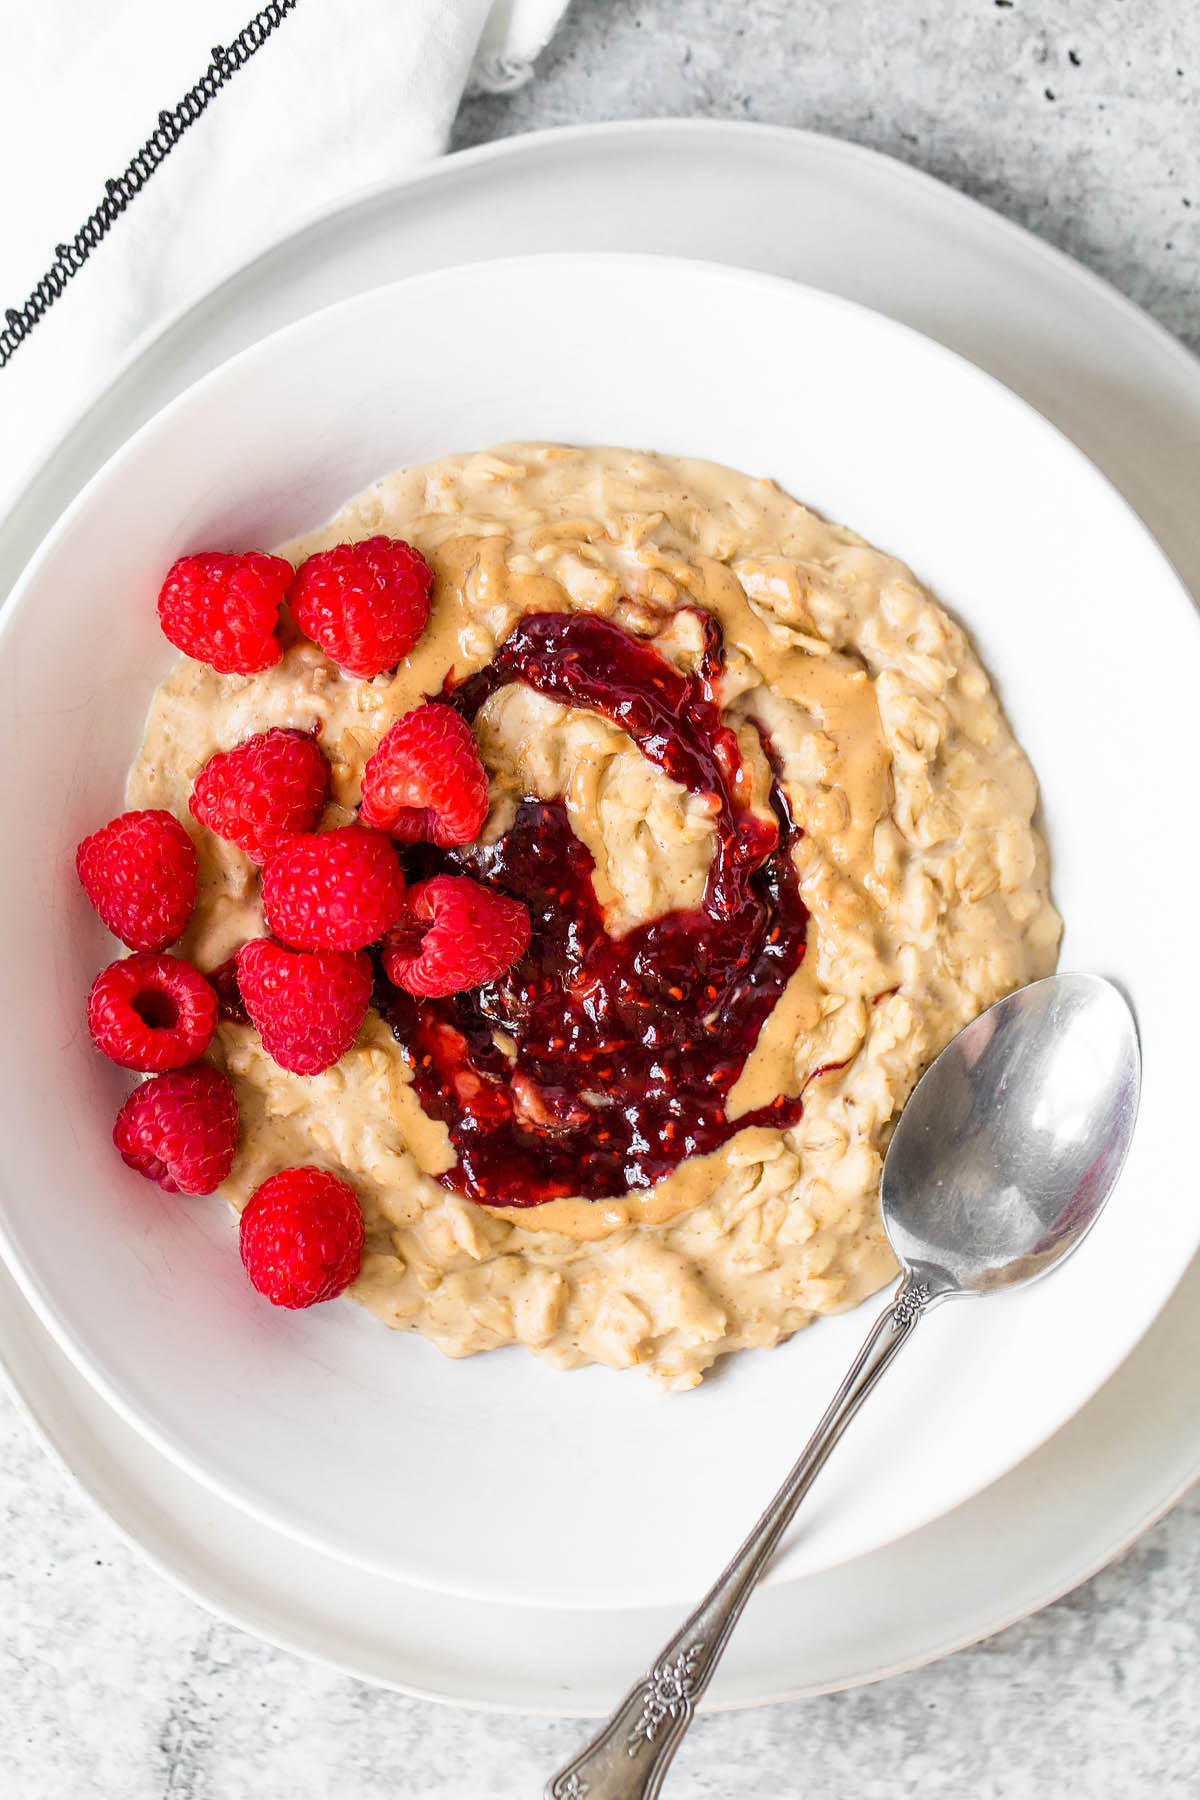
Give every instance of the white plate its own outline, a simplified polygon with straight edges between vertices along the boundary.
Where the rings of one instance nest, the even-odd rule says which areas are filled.
[[[1068,964],[1116,974],[1134,997],[1146,1046],[1144,1118],[1129,1167],[1102,1227],[1053,1284],[931,1321],[819,1491],[776,1574],[825,1569],[929,1521],[1008,1469],[1074,1413],[1146,1329],[1198,1244],[1200,1219],[1170,1184],[1175,1132],[1189,1105],[1188,1034],[1169,957],[1180,895],[1196,891],[1194,836],[1184,829],[1198,645],[1191,608],[1157,548],[1121,499],[1062,436],[995,382],[924,337],[841,300],[763,276],[663,260],[562,255],[430,274],[341,303],[246,352],[174,403],[114,457],[52,534],[7,609],[0,652],[0,706],[20,721],[7,770],[4,830],[34,858],[0,870],[0,930],[25,953],[4,966],[0,1002],[16,1030],[0,1055],[5,1103],[26,1126],[8,1156],[0,1233],[12,1268],[62,1343],[132,1420],[219,1492],[310,1543],[388,1574],[455,1593],[566,1606],[631,1606],[691,1593],[783,1470],[792,1432],[815,1422],[863,1330],[862,1317],[828,1321],[777,1353],[739,1356],[690,1399],[665,1400],[638,1381],[596,1370],[566,1380],[523,1355],[449,1364],[423,1342],[393,1338],[348,1305],[297,1317],[269,1313],[242,1279],[226,1209],[165,1201],[117,1163],[107,1140],[123,1081],[93,1053],[78,1022],[83,996],[105,946],[72,872],[74,842],[115,809],[143,707],[167,659],[151,602],[163,569],[188,548],[286,539],[389,468],[509,435],[656,445],[759,471],[908,560],[973,631],[1041,778]],[[539,1518],[536,1554],[506,1552],[480,1520],[492,1491],[510,1519]],[[1155,861],[1114,869],[1122,821],[1134,820]],[[1153,773],[1147,770],[1141,698],[1151,691],[1158,724]],[[72,1133],[53,1136],[63,1092],[73,1095]]]
[[[114,1413],[53,1344],[0,1264],[0,1355],[20,1376],[21,1394],[35,1421],[100,1507],[162,1571],[202,1604],[251,1632],[361,1678],[428,1698],[499,1711],[548,1714],[605,1714],[679,1622],[680,1608],[582,1612],[467,1601],[378,1577],[307,1547],[229,1505],[168,1460]],[[1005,1627],[1084,1578],[1144,1530],[1200,1468],[1194,1371],[1200,1366],[1200,1266],[1195,1265],[1141,1344],[1090,1405],[1018,1469],[939,1521],[865,1558],[756,1594],[726,1651],[704,1708],[717,1710],[830,1691],[896,1674]]]
[[[438,263],[470,241],[482,249],[579,241],[694,250],[806,275],[903,313],[994,367],[1064,424],[1125,486],[1184,568],[1200,576],[1200,520],[1188,499],[1194,489],[1200,392],[1195,366],[1176,344],[1102,284],[1043,245],[927,179],[854,147],[779,129],[683,123],[576,129],[473,151],[318,225],[239,275],[169,329],[99,401],[30,488],[0,541],[0,558],[11,568],[110,446],[188,378],[276,323],[382,276]],[[871,1610],[877,1558],[820,1576],[822,1606],[810,1608],[811,1582],[760,1598],[730,1651],[718,1696],[734,1704],[859,1680],[949,1649],[1039,1605],[1104,1561],[1166,1505],[1200,1468],[1195,1349],[1185,1335],[1198,1310],[1186,1286],[1122,1372],[1055,1443],[978,1501],[883,1553],[901,1604]],[[605,1629],[624,1634],[613,1658],[524,1647],[524,1634],[543,1639],[553,1617],[450,1607],[446,1616],[463,1623],[458,1652],[432,1628],[438,1612],[413,1593],[372,1624],[306,1604],[309,1556],[212,1503],[145,1448],[70,1375],[48,1341],[6,1330],[0,1353],[80,1478],[179,1579],[262,1634],[335,1658],[360,1673],[446,1697],[532,1708],[547,1699],[562,1666],[564,1707],[600,1706],[661,1630],[651,1614],[613,1617]],[[630,209],[626,197],[635,179],[644,205]]]

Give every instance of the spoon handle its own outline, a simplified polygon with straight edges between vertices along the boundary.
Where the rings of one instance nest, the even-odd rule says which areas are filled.
[[[804,1451],[768,1507],[716,1583],[597,1734],[547,1783],[545,1800],[655,1800],[669,1764],[693,1716],[696,1701],[705,1690],[736,1623],[793,1516],[851,1419],[914,1329],[929,1300],[928,1290],[909,1279],[882,1312]]]

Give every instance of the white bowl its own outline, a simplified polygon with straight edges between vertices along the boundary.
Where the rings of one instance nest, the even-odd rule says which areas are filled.
[[[274,1312],[247,1287],[224,1202],[167,1197],[120,1165],[109,1139],[124,1080],[90,1048],[83,997],[112,948],[74,881],[75,842],[116,811],[151,691],[171,662],[152,607],[161,574],[176,555],[204,546],[271,545],[320,520],[373,478],[399,465],[512,437],[624,443],[709,457],[764,475],[907,560],[971,629],[1041,779],[1057,899],[1067,921],[1062,964],[1114,975],[1135,1001],[1146,1053],[1142,1122],[1121,1184],[1096,1232],[1052,1282],[931,1317],[824,1474],[775,1572],[780,1579],[835,1565],[929,1521],[1000,1475],[1061,1425],[1113,1370],[1154,1317],[1200,1242],[1185,1126],[1194,1108],[1194,698],[1200,643],[1190,602],[1149,536],[1106,481],[1043,419],[973,367],[905,328],[841,300],[761,275],[645,257],[574,255],[520,259],[422,276],[337,305],[252,348],[184,394],[116,454],[58,525],[10,600],[0,628],[0,714],[9,720],[0,877],[0,1091],[6,1119],[0,1245],[22,1287],[78,1367],[146,1436],[227,1497],[312,1544],[423,1586],[544,1605],[614,1607],[686,1598],[704,1586],[781,1476],[841,1376],[873,1309],[819,1323],[780,1350],[738,1355],[691,1395],[662,1397],[634,1373],[554,1373],[519,1351],[451,1363],[418,1337],[393,1335],[349,1303],[297,1315]]]

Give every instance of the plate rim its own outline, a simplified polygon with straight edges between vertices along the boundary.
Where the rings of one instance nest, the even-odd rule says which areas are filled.
[[[121,1516],[113,1499],[101,1496],[78,1471],[59,1432],[5,1357],[0,1359],[0,1380],[45,1451],[80,1486],[88,1504],[163,1578],[208,1613],[275,1646],[340,1674],[435,1705],[458,1706],[490,1716],[588,1719],[606,1716],[606,1709],[468,1697],[374,1671],[312,1641],[301,1631],[290,1632],[247,1604],[243,1610],[229,1600],[216,1598],[196,1576],[186,1572],[182,1551],[173,1558],[168,1548],[150,1546],[132,1523]],[[987,1640],[1052,1605],[1093,1578],[1126,1551],[1200,1481],[1200,1451],[1190,1469],[1122,1531],[1119,1541],[1061,1577],[1032,1607],[1019,1602],[934,1649],[921,1650],[830,1681],[779,1687],[752,1699],[702,1696],[697,1711],[716,1715],[850,1691],[918,1670]],[[784,1590],[794,1601],[802,1601],[805,1577],[800,1577]],[[476,1601],[490,1611],[511,1610],[502,1602]],[[395,1579],[391,1584],[401,1596],[409,1590],[406,1583]],[[32,1308],[27,1309],[35,1331],[43,1329]],[[53,1339],[49,1339],[53,1355],[63,1355]],[[72,1364],[69,1372],[90,1387]],[[623,1610],[624,1618],[638,1616],[632,1608]],[[6,1269],[0,1269],[0,1278],[11,1279]]]
[[[86,442],[78,442],[91,415],[127,383],[135,367],[168,336],[244,281],[256,277],[299,239],[337,221],[352,226],[352,215],[371,200],[400,199],[453,175],[462,180],[476,163],[535,161],[562,138],[588,140],[599,156],[610,138],[694,136],[698,152],[717,148],[715,140],[731,137],[769,139],[803,179],[813,180],[813,166],[801,167],[804,154],[846,152],[881,176],[903,180],[924,191],[944,211],[948,207],[985,225],[992,241],[1003,238],[1019,247],[1023,262],[1047,265],[1062,278],[1091,289],[1099,306],[1141,346],[1145,354],[1174,361],[1183,380],[1194,390],[1200,364],[1189,348],[1107,281],[1022,226],[928,174],[872,148],[781,125],[743,121],[696,119],[636,119],[547,129],[460,150],[434,164],[365,189],[313,214],[257,253],[250,261],[224,271],[201,295],[188,301],[139,339],[110,378],[95,390],[10,498],[0,525],[0,541],[13,523],[21,525],[26,502],[35,506],[42,497],[34,490],[56,473],[72,494],[78,489],[75,475],[55,468],[73,453],[81,463],[93,460]],[[1027,1616],[1101,1567],[1174,1503],[1200,1475],[1200,1461],[1130,1536],[1106,1551],[1090,1569],[1069,1574],[1065,1585],[1022,1607],[1014,1617]],[[1000,1620],[985,1627],[984,1636],[1010,1621]],[[831,1690],[823,1688],[788,1690],[792,1693]],[[734,1705],[757,1704],[755,1700],[737,1700]],[[948,1654],[958,1644],[930,1654]]]

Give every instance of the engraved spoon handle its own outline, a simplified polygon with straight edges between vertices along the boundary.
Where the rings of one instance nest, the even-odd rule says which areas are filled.
[[[929,1300],[928,1290],[908,1280],[880,1315],[814,1434],[782,1486],[714,1586],[601,1729],[546,1785],[545,1800],[655,1800],[671,1761],[741,1613],[794,1514],[853,1416],[915,1328]]]

